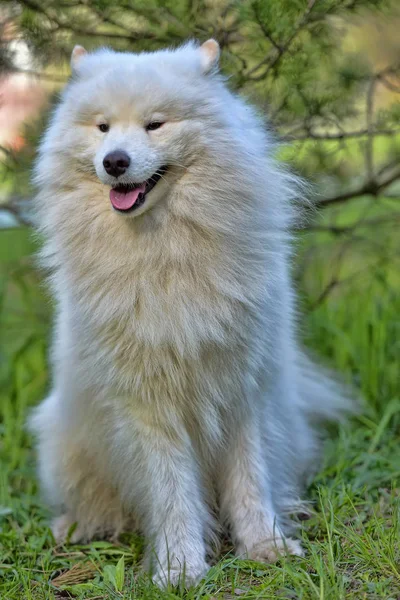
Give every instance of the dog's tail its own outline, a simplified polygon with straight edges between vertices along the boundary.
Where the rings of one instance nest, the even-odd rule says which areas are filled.
[[[350,385],[347,386],[340,382],[336,374],[327,369],[316,364],[303,351],[300,355],[300,362],[298,366],[299,375],[299,384],[300,400],[302,408],[307,415],[311,423],[328,422],[341,422],[361,411],[361,404],[355,392]]]

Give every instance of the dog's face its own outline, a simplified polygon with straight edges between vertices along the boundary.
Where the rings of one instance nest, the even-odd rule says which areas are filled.
[[[64,154],[64,159],[78,178],[97,178],[105,188],[109,197],[110,208],[122,214],[136,216],[147,210],[168,193],[168,188],[194,161],[202,146],[199,140],[205,136],[210,117],[209,99],[204,92],[206,75],[217,63],[219,51],[217,43],[211,40],[199,48],[190,46],[178,50],[136,55],[104,51],[88,55],[81,46],[74,49],[72,63],[75,76],[65,96],[56,120],[60,123],[57,145]]]

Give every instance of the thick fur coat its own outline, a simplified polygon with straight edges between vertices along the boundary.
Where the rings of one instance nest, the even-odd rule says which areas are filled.
[[[52,391],[31,418],[38,439],[40,474],[44,490],[57,515],[52,528],[57,539],[64,540],[73,523],[77,523],[71,541],[118,533],[125,527],[137,527],[147,536],[147,563],[158,583],[176,582],[184,575],[190,584],[206,573],[209,544],[221,524],[230,530],[238,554],[272,562],[282,552],[301,554],[300,544],[290,537],[288,515],[299,507],[302,484],[314,465],[318,444],[313,422],[336,416],[345,404],[329,379],[304,357],[297,342],[293,288],[290,281],[290,228],[295,217],[293,202],[299,191],[298,181],[272,159],[272,141],[252,108],[230,92],[217,72],[218,46],[212,39],[199,47],[191,43],[177,49],[135,55],[103,50],[88,54],[78,46],[73,53],[73,74],[41,144],[36,170],[38,226],[46,239],[42,259],[51,272],[51,284],[57,306],[52,355]],[[110,200],[115,186],[147,185],[158,173],[156,185],[144,196],[144,203],[121,211]],[[128,167],[117,178],[104,159],[117,151],[129,156]]]

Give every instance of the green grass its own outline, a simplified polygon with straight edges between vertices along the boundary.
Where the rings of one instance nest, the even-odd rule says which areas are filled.
[[[83,546],[56,547],[47,523],[49,516],[38,492],[32,441],[24,426],[29,409],[42,398],[48,385],[46,359],[50,305],[26,258],[34,248],[25,231],[0,231],[0,338],[0,597],[5,600],[23,600],[52,598],[113,599],[234,598],[307,600],[374,599],[400,599],[399,494],[400,468],[399,431],[400,420],[399,373],[400,343],[398,265],[385,261],[366,277],[347,278],[351,264],[359,265],[365,257],[355,243],[340,274],[346,283],[334,287],[326,297],[318,300],[334,269],[332,263],[336,250],[324,233],[312,238],[322,251],[314,253],[302,276],[305,310],[304,331],[306,344],[360,388],[365,400],[365,413],[350,424],[335,431],[326,446],[324,465],[308,491],[316,513],[300,530],[307,557],[284,559],[274,566],[234,559],[230,547],[201,584],[188,592],[181,590],[159,591],[140,570],[143,540],[132,535],[124,535],[117,546],[103,541]],[[311,245],[308,241],[301,245],[304,260]]]

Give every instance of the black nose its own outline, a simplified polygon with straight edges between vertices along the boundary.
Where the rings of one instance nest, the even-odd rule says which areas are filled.
[[[130,159],[127,153],[123,151],[119,150],[115,150],[115,151],[108,153],[103,160],[103,165],[107,173],[112,176],[117,177],[125,173],[130,164]]]

